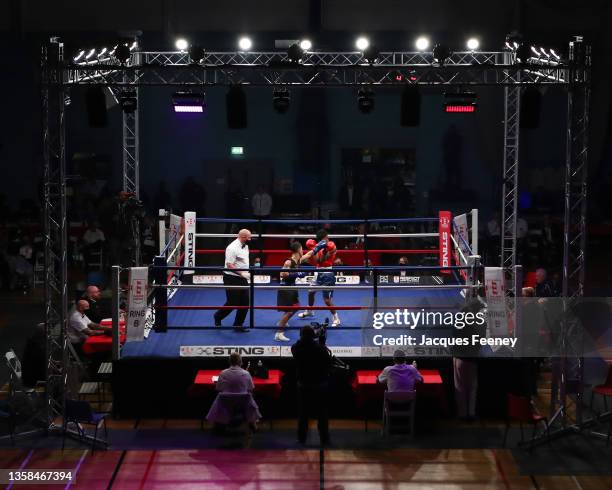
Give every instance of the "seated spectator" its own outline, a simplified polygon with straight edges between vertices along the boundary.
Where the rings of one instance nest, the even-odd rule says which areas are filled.
[[[83,236],[82,239],[86,247],[87,246],[91,246],[97,244],[101,244],[105,241],[105,237],[104,232],[100,229],[95,221],[91,221],[88,225],[88,227]]]
[[[89,336],[97,335],[101,335],[111,331],[111,327],[104,327],[97,323],[91,321],[86,313],[89,309],[89,305],[88,301],[82,299],[77,302],[74,312],[70,316],[67,331],[68,338],[78,354],[83,355],[82,346]]]
[[[365,224],[362,223],[358,225],[356,230],[356,234],[363,235],[356,238],[354,243],[350,244],[349,243],[349,248],[354,249],[364,249],[365,245],[364,235],[365,231]]]
[[[344,265],[341,258],[339,257],[338,257],[334,260],[333,267],[340,267]],[[341,271],[336,271],[335,274],[337,276],[343,276],[345,272]]]
[[[377,377],[379,383],[386,383],[388,391],[414,391],[416,382],[422,382],[423,378],[417,369],[417,365],[415,360],[411,365],[406,364],[406,354],[401,350],[395,350],[393,358],[394,364],[390,366],[385,367],[383,371]]]
[[[535,289],[532,287],[523,287],[522,290],[522,296],[525,297],[535,297]]]
[[[551,297],[555,295],[551,284],[547,277],[547,271],[543,268],[537,268],[536,271],[536,276],[535,295],[540,298]]]
[[[407,266],[409,265],[407,256],[403,256],[399,258],[398,265],[403,266]],[[408,271],[406,269],[402,269],[398,271],[400,276],[404,276],[408,275]]]
[[[100,303],[101,298],[102,294],[99,288],[95,285],[91,285],[87,287],[87,288],[81,299],[85,300],[89,303],[89,308],[87,311],[87,315],[90,320],[95,323],[100,323],[102,319],[109,317],[103,313]]]
[[[34,269],[31,263],[27,261],[24,257],[18,254],[8,254],[6,257],[6,261],[8,269],[9,285],[9,290],[14,290],[18,287],[23,287],[24,291],[32,288],[34,283]]]
[[[229,359],[230,367],[222,371],[219,376],[216,386],[216,390],[221,393],[232,393],[239,394],[252,393],[254,386],[252,378],[249,372],[242,368],[242,359],[239,353],[233,352]],[[219,402],[219,398],[216,398],[211,407],[206,419],[216,424],[228,425],[231,420],[232,414],[227,412],[227,409]],[[258,406],[252,395],[245,414],[246,421],[255,429],[257,422],[261,417]]]
[[[88,227],[82,238],[83,245],[82,250],[84,260],[86,265],[92,262],[92,252],[99,251],[104,244],[106,239],[103,231],[100,229],[95,221],[90,221]]]
[[[19,255],[28,261],[28,262],[33,263],[32,259],[33,257],[33,247],[32,247],[30,238],[26,236],[23,240],[21,247],[19,249]]]

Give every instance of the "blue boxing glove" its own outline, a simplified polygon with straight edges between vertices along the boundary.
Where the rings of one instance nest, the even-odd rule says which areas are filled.
[[[314,254],[316,254],[327,246],[327,242],[324,240],[320,240],[314,248],[313,250]]]
[[[294,279],[299,278],[303,278],[307,276],[307,273],[305,272],[290,272],[289,274],[288,272],[288,277]]]

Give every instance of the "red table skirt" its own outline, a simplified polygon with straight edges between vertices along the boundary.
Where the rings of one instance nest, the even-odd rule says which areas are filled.
[[[87,339],[83,345],[83,351],[86,355],[90,355],[99,353],[110,352],[112,349],[112,335],[95,335],[87,338]],[[122,345],[125,341],[125,321],[121,320],[120,323],[120,342]],[[112,319],[104,319],[99,323],[103,326],[112,326]]]
[[[253,377],[253,382],[255,386],[254,395],[265,395],[277,398],[280,396],[281,386],[281,370],[270,369],[268,378],[264,379]],[[195,397],[208,395],[215,392],[215,383],[212,378],[219,375],[221,370],[217,369],[215,370],[199,370],[194,380],[194,384],[189,388],[189,395]]]
[[[376,382],[380,370],[364,370],[357,371],[353,380],[352,386],[356,396],[356,400],[358,407],[362,408],[367,404],[371,402],[378,401],[382,404],[383,394],[386,388],[385,384]],[[446,397],[444,392],[443,381],[438,370],[432,369],[423,369],[419,371],[423,377],[423,383],[416,383],[417,396],[424,398],[438,398],[443,411],[447,411],[446,401]]]

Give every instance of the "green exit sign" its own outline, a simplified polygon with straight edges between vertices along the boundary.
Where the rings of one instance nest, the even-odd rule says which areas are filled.
[[[238,156],[243,155],[244,153],[244,147],[240,146],[232,146],[231,149],[231,155]]]

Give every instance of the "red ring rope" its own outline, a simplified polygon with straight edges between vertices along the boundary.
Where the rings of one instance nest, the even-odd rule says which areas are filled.
[[[394,250],[386,249],[368,249],[368,253],[393,254],[440,254],[439,249],[392,249]],[[277,254],[284,253],[290,254],[291,250],[273,249],[261,249],[263,250],[255,249],[250,249],[250,253],[273,253]],[[195,254],[218,254],[225,253],[225,249],[197,249]],[[338,249],[336,253],[339,254],[354,254],[358,253],[365,254],[365,249]]]
[[[177,271],[176,270],[172,270],[169,274],[167,280],[167,284],[170,284],[173,278]],[[184,252],[181,254],[176,262],[176,265],[179,266],[182,264],[184,257]]]

